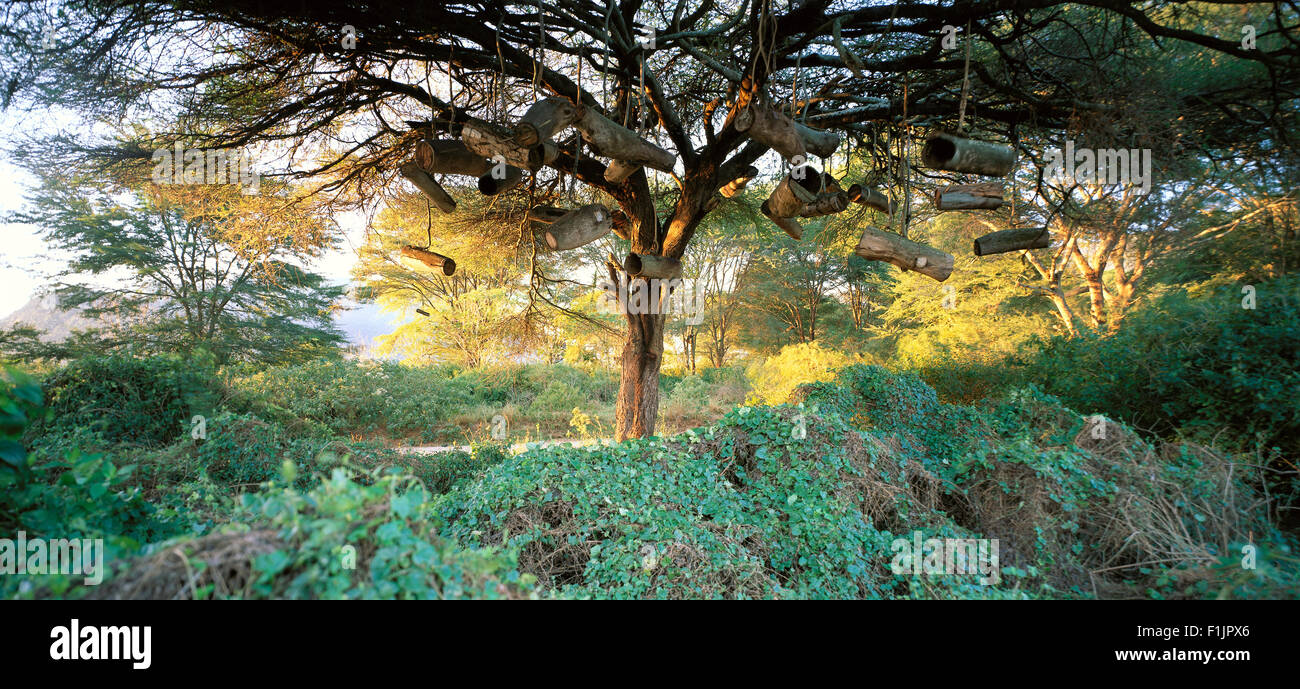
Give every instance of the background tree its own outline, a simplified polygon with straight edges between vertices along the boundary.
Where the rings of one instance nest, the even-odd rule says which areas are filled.
[[[337,243],[336,229],[317,203],[286,187],[247,197],[235,186],[196,185],[124,187],[115,181],[92,181],[83,176],[52,175],[35,168],[43,182],[30,197],[30,208],[14,218],[40,226],[49,245],[74,253],[56,291],[60,308],[78,311],[105,324],[87,335],[99,351],[128,350],[141,353],[208,351],[218,364],[236,361],[289,362],[306,360],[334,352],[345,341],[331,319],[343,289],[308,271],[301,263]]]

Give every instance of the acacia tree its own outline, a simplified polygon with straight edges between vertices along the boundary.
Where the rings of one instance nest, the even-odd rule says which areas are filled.
[[[1124,41],[1102,41],[1062,66],[1043,36],[1112,34],[1158,46],[1183,45],[1252,67],[1232,73],[1231,82],[1175,86],[1171,97],[1181,116],[1169,129],[1197,128],[1229,139],[1283,142],[1300,71],[1295,2],[1255,7],[1259,44],[1243,47],[1237,28],[1249,3],[1191,5],[1144,0],[907,2],[651,0],[489,0],[437,3],[319,0],[309,3],[266,3],[255,0],[35,0],[10,3],[0,36],[9,103],[58,104],[101,116],[143,109],[166,113],[176,129],[134,146],[136,156],[183,138],[203,147],[241,147],[270,142],[288,150],[293,174],[312,178],[339,206],[367,204],[397,183],[396,169],[420,139],[509,124],[538,97],[558,96],[671,151],[671,173],[606,174],[610,154],[574,135],[559,140],[526,186],[535,202],[562,177],[573,178],[617,204],[631,252],[656,264],[680,261],[722,187],[745,175],[770,148],[737,127],[739,116],[753,104],[767,104],[813,129],[837,132],[883,158],[894,156],[928,127],[962,125],[973,135],[1003,139],[1015,128],[1063,129],[1081,112],[1112,116],[1125,94],[1113,88],[1116,65],[1125,65]],[[619,439],[654,433],[664,330],[663,314],[627,314],[616,428]],[[608,265],[612,280],[638,290],[643,283],[615,260]],[[954,34],[979,40],[978,48],[964,53]],[[531,251],[532,238],[521,237],[520,250]]]

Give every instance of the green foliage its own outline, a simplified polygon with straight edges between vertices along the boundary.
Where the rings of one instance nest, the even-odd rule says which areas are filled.
[[[1121,331],[1108,336],[1086,336],[1071,340],[1055,338],[1043,344],[1041,351],[1027,354],[1026,375],[1073,408],[1088,412],[1099,411],[1137,427],[1164,433],[1180,431],[1193,437],[1251,451],[1257,447],[1293,458],[1300,457],[1300,399],[1294,393],[1300,382],[1300,280],[1287,278],[1257,285],[1256,309],[1242,309],[1242,288],[1238,285],[1215,288],[1200,296],[1175,290],[1127,319]]]
[[[517,574],[512,556],[485,549],[466,551],[437,536],[434,524],[427,518],[433,507],[431,495],[419,484],[402,475],[385,475],[362,484],[351,479],[343,469],[335,469],[329,479],[305,494],[288,488],[244,496],[243,506],[246,517],[277,529],[286,547],[256,557],[253,565],[257,577],[248,598],[512,598],[526,596],[532,581]],[[345,547],[355,559],[354,568],[346,558]]]
[[[37,432],[52,432],[80,428],[92,429],[109,442],[124,442],[150,446],[163,445],[188,432],[194,415],[209,415],[213,413],[222,392],[211,371],[199,363],[169,356],[138,358],[116,356],[80,358],[53,373],[43,383],[51,412],[49,424],[37,424]]]

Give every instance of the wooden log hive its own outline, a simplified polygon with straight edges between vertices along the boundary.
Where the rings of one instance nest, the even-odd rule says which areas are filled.
[[[924,165],[936,169],[949,171],[980,174],[990,176],[1006,176],[1014,166],[1016,155],[1014,149],[1009,146],[962,137],[942,132],[934,132],[928,138],[922,150],[921,158]]]
[[[509,190],[517,186],[522,182],[523,176],[522,169],[506,165],[500,167],[501,176],[497,175],[498,170],[495,165],[487,174],[480,177],[478,181],[478,188],[481,193],[488,196],[494,196]]]
[[[954,266],[954,259],[952,255],[929,246],[906,239],[895,233],[885,232],[870,226],[865,226],[859,243],[855,249],[855,253],[865,259],[888,262],[904,270],[911,270],[919,272],[941,282],[949,278]]]
[[[842,212],[848,207],[850,200],[848,192],[840,191],[831,193],[822,193],[812,202],[805,205],[800,213],[801,217],[818,217]]]
[[[402,248],[400,252],[403,257],[409,258],[433,269],[440,270],[444,276],[452,276],[456,269],[456,264],[453,259],[422,248],[407,245]]]
[[[589,204],[569,212],[560,217],[554,219],[544,233],[543,238],[548,248],[553,251],[569,250],[588,244],[608,234],[612,225],[612,215],[605,206],[598,204]]]
[[[564,98],[552,97],[534,103],[521,119],[514,129],[513,136],[515,143],[527,147],[533,147],[547,140],[551,140],[556,134],[574,123],[578,115],[577,110],[571,102]]]
[[[839,135],[832,131],[814,129],[795,121],[795,128],[802,140],[807,151],[823,158],[829,157],[839,147],[840,141]]]
[[[951,185],[941,190],[936,190],[934,197],[935,208],[942,211],[976,209],[998,209],[1003,203],[1003,185],[1000,181],[983,183],[963,185]]]
[[[805,204],[816,201],[821,186],[818,172],[809,165],[791,171],[774,189],[765,204],[774,216],[789,218],[799,216]]]
[[[752,103],[737,113],[734,123],[736,130],[747,134],[752,139],[776,151],[788,160],[792,160],[796,158],[807,159],[807,149],[804,139],[791,118],[765,104]]]
[[[676,259],[652,255],[629,253],[624,262],[624,270],[632,277],[670,279],[680,277],[682,269],[680,261]]]
[[[500,127],[484,123],[467,123],[462,127],[461,138],[470,151],[491,161],[496,160],[498,156],[510,165],[535,172],[555,160],[559,153],[559,148],[551,141],[542,141],[531,147],[518,144],[513,140],[513,134]]]
[[[1033,228],[1020,228],[1003,230],[984,235],[974,240],[974,254],[980,256],[1022,250],[1049,248],[1051,240],[1050,234],[1045,226]]]
[[[872,208],[883,213],[893,215],[897,208],[896,203],[887,198],[884,194],[872,187],[866,187],[856,184],[851,186],[848,193],[852,202]]]
[[[630,130],[619,125],[599,114],[592,108],[577,106],[578,118],[574,123],[584,139],[601,155],[628,164],[637,164],[672,173],[676,160],[673,154],[640,137]]]
[[[760,207],[762,214],[771,220],[788,235],[796,240],[800,240],[802,235],[802,227],[798,222],[791,218],[773,214],[769,207],[769,201],[764,201]]]
[[[444,140],[422,140],[417,144],[414,158],[417,165],[427,174],[457,174],[477,177],[487,173],[491,165],[484,157],[471,152],[462,141],[446,139]]]
[[[641,164],[620,160],[612,160],[606,168],[604,173],[604,177],[607,182],[619,184],[623,182],[635,172],[643,167]]]
[[[732,198],[743,191],[747,187],[748,183],[758,175],[759,171],[756,167],[751,165],[746,167],[744,171],[739,176],[720,188],[719,191],[725,198]]]
[[[399,173],[418,187],[432,202],[440,210],[445,213],[453,213],[456,209],[457,205],[454,199],[430,176],[425,172],[413,161],[409,161],[400,166]]]

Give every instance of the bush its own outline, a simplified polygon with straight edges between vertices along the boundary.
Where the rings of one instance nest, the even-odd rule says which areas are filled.
[[[792,392],[802,384],[819,381],[828,381],[834,378],[835,370],[850,363],[852,359],[849,355],[823,348],[816,342],[787,345],[776,355],[750,368],[747,374],[753,386],[750,400],[770,404],[779,404],[788,401]]]
[[[142,358],[111,356],[79,359],[58,370],[45,380],[43,386],[52,415],[48,424],[38,424],[33,432],[48,432],[82,427],[92,429],[109,442],[126,442],[149,446],[165,445],[188,432],[194,415],[212,415],[223,393],[212,372],[196,363],[169,356]]]
[[[408,475],[369,476],[358,482],[343,468],[335,468],[328,479],[307,492],[275,484],[261,494],[246,494],[235,518],[241,522],[212,535],[170,543],[160,552],[128,563],[102,587],[77,592],[98,598],[201,599],[227,598],[354,599],[397,598],[405,599],[522,598],[529,596],[533,581],[517,572],[512,556],[491,550],[466,550],[437,535],[435,525],[427,518],[432,508],[432,496]]]
[[[200,464],[216,482],[233,485],[256,485],[280,475],[284,460],[289,457],[290,440],[282,427],[247,414],[223,413],[210,421],[207,430],[207,437],[198,448],[197,455]]]
[[[1240,287],[1218,288],[1198,298],[1183,292],[1170,293],[1128,318],[1118,332],[1109,336],[1083,336],[1070,340],[1058,338],[1043,343],[1040,351],[1027,353],[1026,376],[1071,407],[1087,413],[1099,412],[1139,428],[1165,435],[1181,432],[1190,437],[1248,451],[1276,452],[1293,461],[1300,456],[1300,397],[1295,394],[1300,378],[1300,278],[1287,278],[1257,285],[1257,309],[1242,309]]]

